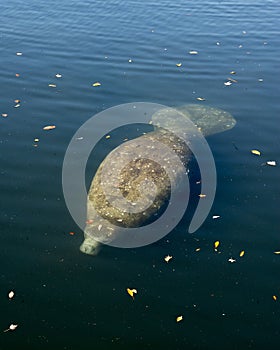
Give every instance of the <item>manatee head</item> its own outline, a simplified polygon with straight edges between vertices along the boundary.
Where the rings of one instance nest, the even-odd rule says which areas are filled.
[[[80,251],[88,255],[92,255],[93,256],[97,255],[100,249],[100,243],[92,238],[91,236],[87,236],[84,240],[80,247]]]

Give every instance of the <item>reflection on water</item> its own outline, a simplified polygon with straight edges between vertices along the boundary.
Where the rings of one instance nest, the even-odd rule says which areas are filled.
[[[2,4],[1,41],[1,123],[0,134],[1,240],[2,244],[0,286],[1,327],[4,331],[11,324],[19,324],[15,330],[2,333],[0,347],[4,349],[76,349],[94,346],[99,349],[120,348],[159,349],[165,347],[199,349],[248,349],[273,348],[278,344],[279,294],[278,274],[280,261],[275,251],[279,251],[279,222],[277,213],[279,193],[279,105],[278,101],[279,5],[277,1],[221,2],[204,0],[200,2],[138,1],[13,1],[3,0]],[[134,101],[152,102],[172,106],[193,103],[205,104],[226,110],[236,118],[237,126],[230,131],[209,137],[208,141],[215,158],[218,178],[216,198],[208,219],[195,234],[187,234],[188,214],[171,234],[154,245],[138,249],[124,250],[105,247],[97,257],[93,258],[81,254],[78,248],[84,236],[67,211],[62,194],[61,173],[64,154],[74,133],[91,116],[111,106]],[[105,153],[117,146],[117,140],[112,137],[105,142],[100,153],[93,156],[93,167],[97,168]],[[133,301],[125,288],[138,289]],[[42,130],[46,125],[56,125],[54,130]],[[163,259],[167,254],[173,257],[167,264]],[[276,166],[267,166],[266,161],[276,161]],[[254,148],[261,152],[260,156],[250,153]],[[215,241],[221,242],[216,252],[213,245]],[[15,295],[10,301],[7,294],[13,290]],[[175,318],[181,314],[184,320],[177,323]],[[91,86],[99,81],[101,86]]]

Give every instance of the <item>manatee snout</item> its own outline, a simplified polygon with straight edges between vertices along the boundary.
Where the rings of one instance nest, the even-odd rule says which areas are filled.
[[[88,255],[93,255],[91,256],[97,255],[100,249],[100,243],[90,237],[87,237],[83,242],[80,247],[80,251]]]

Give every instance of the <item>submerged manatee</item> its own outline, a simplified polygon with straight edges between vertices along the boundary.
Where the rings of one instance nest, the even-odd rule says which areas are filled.
[[[166,208],[166,204],[170,196],[170,189],[178,183],[186,172],[187,167],[192,154],[186,143],[177,136],[181,132],[187,132],[184,120],[191,120],[201,132],[205,136],[229,130],[236,124],[235,119],[227,112],[216,108],[197,105],[186,105],[177,108],[174,115],[174,109],[165,108],[158,111],[152,116],[153,131],[122,144],[108,154],[99,167],[93,179],[88,193],[87,210],[87,223],[84,233],[84,241],[80,247],[81,251],[87,254],[94,255],[98,253],[100,242],[111,242],[117,234],[118,227],[139,227],[147,224],[158,218]],[[164,168],[154,160],[158,154],[162,155],[164,160],[173,171],[167,174]],[[180,167],[170,152],[164,153],[166,149],[174,151],[181,161]],[[125,199],[125,205],[122,207],[122,199]],[[126,155],[129,155],[129,163]],[[130,210],[126,210],[128,204]]]

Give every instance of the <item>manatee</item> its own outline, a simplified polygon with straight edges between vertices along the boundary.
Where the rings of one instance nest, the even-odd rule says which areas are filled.
[[[235,119],[226,111],[212,107],[191,104],[177,107],[174,115],[174,108],[164,108],[156,112],[152,117],[152,123],[155,130],[122,144],[109,153],[100,165],[93,179],[88,193],[87,206],[87,224],[84,231],[84,240],[80,247],[81,252],[91,255],[95,255],[99,252],[100,242],[104,243],[111,242],[117,234],[119,227],[131,228],[146,225],[155,220],[164,212],[170,195],[170,188],[180,182],[188,167],[192,154],[188,146],[178,135],[182,132],[187,132],[184,120],[191,120],[205,137],[206,136],[232,129],[236,123]],[[167,174],[164,168],[154,160],[159,153],[173,171]],[[166,149],[174,151],[181,161],[181,167],[176,163],[172,154],[168,153]],[[122,206],[122,199],[125,199],[125,206]],[[129,210],[126,210],[127,203],[129,203]],[[146,154],[151,155],[148,157],[142,156]],[[129,155],[129,163],[126,155]],[[143,183],[146,191],[143,190]],[[122,169],[120,173],[118,169]]]

